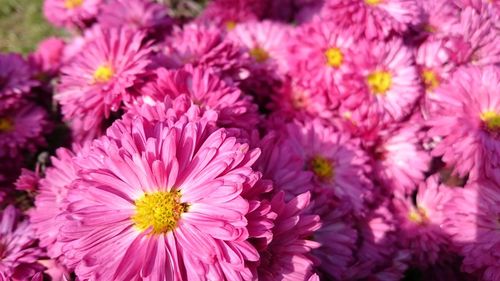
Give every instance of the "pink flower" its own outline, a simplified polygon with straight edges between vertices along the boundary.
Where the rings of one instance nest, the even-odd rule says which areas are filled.
[[[421,96],[423,91],[417,67],[416,67],[412,49],[403,45],[402,41],[397,38],[388,42],[364,43],[360,43],[359,53],[356,55],[359,77],[353,77],[358,83],[362,83],[364,87],[356,88],[351,87],[351,96],[347,98],[349,105],[353,110],[363,104],[372,108],[370,111],[384,115],[384,119],[388,122],[393,120],[398,121],[410,115],[414,106]]]
[[[298,122],[294,123],[288,124],[286,128],[292,149],[289,153],[301,159],[303,169],[310,171],[314,174],[313,179],[314,186],[323,194],[334,193],[337,197],[350,203],[357,214],[363,214],[365,205],[369,201],[374,187],[368,177],[370,170],[368,163],[368,158],[360,146],[360,141],[352,138],[348,135],[343,133],[337,132],[331,127],[322,125],[318,119],[302,124]]]
[[[0,114],[4,113],[8,109],[17,106],[23,97],[26,97],[29,93],[31,88],[39,84],[32,77],[33,73],[28,64],[19,54],[0,54]]]
[[[259,123],[260,119],[257,106],[252,101],[251,97],[244,95],[237,87],[222,80],[209,69],[187,66],[179,70],[168,70],[164,68],[160,68],[155,71],[156,77],[154,82],[148,84],[142,91],[145,95],[151,96],[154,100],[161,101],[167,96],[173,99],[181,95],[187,95],[192,101],[195,104],[206,110],[213,110],[218,113],[218,124],[223,127],[234,127],[244,129],[253,129]]]
[[[308,280],[313,274],[313,267],[314,263],[310,253],[312,249],[318,248],[320,244],[311,240],[309,238],[320,226],[319,217],[315,215],[308,215],[304,214],[304,210],[309,206],[310,194],[306,193],[300,195],[296,197],[289,202],[285,203],[284,197],[284,193],[279,193],[271,200],[272,210],[278,215],[274,222],[273,237],[271,242],[265,250],[261,252],[261,259],[258,268],[258,279],[266,281],[273,280]]]
[[[465,257],[462,264],[462,270],[466,272],[479,274],[481,280],[492,281],[500,279],[500,260],[498,257],[500,246],[500,230],[498,226],[498,215],[500,211],[500,196],[498,185],[487,181],[471,182],[463,189],[458,189],[445,207],[446,221],[443,226],[446,231],[451,234],[455,245],[460,248],[460,253]]]
[[[82,28],[92,21],[97,14],[99,9],[102,4],[103,0],[44,0],[43,12],[48,21],[58,27],[75,28]]]
[[[129,89],[137,84],[150,62],[149,58],[150,48],[143,41],[144,37],[142,33],[133,32],[129,30],[120,30],[114,29],[108,30],[96,29],[93,40],[87,41],[80,51],[69,64],[61,69],[61,79],[54,97],[62,106],[62,110],[66,120],[79,119],[82,124],[80,130],[85,131],[99,126],[102,121],[110,116],[111,112],[117,112],[122,103],[131,100]]]
[[[455,6],[454,1],[442,0],[421,0],[422,8],[424,12],[425,18],[423,25],[423,30],[430,35],[435,35],[439,36],[443,34],[447,34],[450,30],[459,20],[460,9]]]
[[[44,178],[40,180],[40,186],[34,203],[35,207],[29,212],[31,225],[36,235],[40,242],[40,246],[46,248],[48,256],[54,259],[58,259],[62,253],[62,245],[61,241],[57,241],[57,237],[60,231],[60,224],[57,223],[57,217],[62,213],[65,208],[64,199],[65,199],[73,181],[77,178],[78,167],[73,163],[72,158],[76,155],[69,150],[64,148],[59,148],[56,152],[56,156],[51,158],[52,167],[47,168]]]
[[[240,22],[254,21],[261,17],[266,12],[266,1],[260,0],[216,0],[208,3],[208,4],[196,20],[203,23],[214,23],[218,26],[225,29],[230,30],[234,29]]]
[[[425,268],[440,263],[451,260],[453,251],[450,235],[444,231],[441,227],[446,218],[444,212],[445,204],[449,201],[452,196],[452,189],[444,185],[440,185],[438,181],[439,177],[435,175],[419,185],[416,198],[416,204],[412,203],[410,196],[405,199],[395,199],[396,214],[398,218],[399,236],[403,247],[409,250],[412,254],[412,262],[416,267]]]
[[[174,28],[173,34],[166,39],[164,53],[166,61],[165,62],[167,68],[180,68],[188,63],[194,66],[201,66],[207,68],[213,68],[214,72],[223,78],[230,78],[237,81],[245,79],[249,76],[249,72],[248,68],[250,63],[249,55],[239,46],[230,40],[224,37],[220,29],[212,25],[205,25],[192,23],[185,25],[182,29]]]
[[[23,168],[22,167],[21,174],[15,183],[16,189],[30,192],[34,192],[38,190],[39,180],[40,180],[39,167],[38,168],[37,166],[36,171],[33,171]]]
[[[443,161],[449,165],[455,167],[455,173],[462,177],[468,174],[472,180],[480,178],[484,173],[485,168],[500,166],[500,144],[498,140],[500,127],[500,96],[497,91],[500,86],[500,70],[496,66],[482,68],[472,67],[458,69],[448,83],[436,90],[436,98],[439,108],[428,122],[432,127],[428,133],[432,137],[439,136],[443,138],[432,152],[432,156],[442,156]]]
[[[43,251],[36,247],[36,241],[27,220],[23,220],[20,212],[14,206],[10,205],[1,213],[0,232],[0,280],[29,280],[37,273],[43,271],[43,266],[37,263],[38,259],[43,256]]]
[[[59,240],[64,243],[63,249],[66,263],[69,267],[75,266],[75,272],[79,279],[93,278],[107,280],[133,280],[139,278],[146,280],[197,280],[201,279],[222,280],[248,280],[254,278],[246,262],[256,262],[259,258],[258,252],[247,240],[253,230],[248,227],[256,223],[248,218],[254,198],[249,195],[261,176],[250,168],[259,155],[259,151],[250,149],[248,145],[228,136],[224,128],[210,133],[203,123],[188,121],[185,117],[167,127],[168,122],[149,122],[138,116],[131,125],[118,120],[109,128],[106,135],[92,142],[89,148],[73,159],[79,170],[78,175],[66,197],[68,204],[61,223]],[[248,195],[251,200],[247,200],[244,194]]]
[[[29,61],[32,66],[38,71],[37,75],[39,79],[44,80],[51,78],[57,74],[63,62],[63,54],[66,43],[62,39],[55,37],[50,38],[46,39],[39,44],[36,51],[29,56]]]
[[[98,16],[98,23],[104,28],[115,28],[124,27],[147,32],[163,31],[168,30],[173,23],[173,21],[167,14],[168,9],[165,5],[159,4],[149,0],[114,0],[103,5],[101,11]]]
[[[407,125],[404,127],[380,132],[380,138],[373,148],[373,163],[375,175],[384,188],[388,188],[390,194],[394,194],[398,197],[410,196],[419,183],[425,179],[425,173],[429,170],[431,158],[428,152],[424,150],[420,140],[416,135],[422,130],[421,126],[415,125]]]
[[[320,18],[317,20],[326,20],[330,21],[342,29],[353,28],[351,33],[355,36],[362,35],[370,39],[378,38],[379,39],[386,38],[395,33],[400,34],[404,33],[411,26],[416,26],[421,23],[423,19],[421,8],[418,1],[414,0],[326,0],[320,12]]]
[[[14,157],[22,152],[27,151],[33,152],[40,146],[45,144],[44,135],[48,133],[51,128],[48,118],[47,112],[42,108],[30,103],[22,104],[19,108],[7,111],[0,115],[0,157],[11,156],[9,157]]]

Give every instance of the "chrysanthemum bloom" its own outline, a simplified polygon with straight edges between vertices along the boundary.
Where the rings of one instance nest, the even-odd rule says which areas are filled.
[[[337,280],[342,280],[341,278],[347,270],[349,265],[354,261],[354,254],[357,244],[358,234],[352,223],[353,219],[349,214],[352,210],[347,202],[335,202],[335,199],[330,198],[322,200],[321,204],[315,204],[316,208],[313,209],[313,213],[320,215],[320,219],[322,227],[313,234],[312,239],[321,244],[320,248],[313,250],[314,256],[320,259],[320,266],[321,270],[327,273]]]
[[[179,70],[168,70],[164,68],[160,68],[155,71],[156,77],[153,83],[149,83],[142,91],[145,95],[151,96],[155,100],[163,100],[166,95],[173,99],[181,95],[188,95],[191,99],[193,103],[207,110],[215,110],[218,114],[218,125],[225,127],[234,127],[253,130],[259,121],[259,115],[257,105],[252,102],[252,98],[243,94],[238,88],[233,85],[226,83],[208,69],[196,67],[187,66]]]
[[[0,157],[9,156],[13,157],[24,151],[34,151],[37,147],[45,144],[44,135],[48,133],[51,127],[48,118],[47,112],[42,108],[31,103],[27,103],[16,109],[9,110],[0,115]]]
[[[271,96],[271,100],[267,107],[274,114],[282,117],[288,120],[296,119],[303,120],[313,119],[317,117],[327,121],[333,118],[337,114],[336,110],[339,104],[339,98],[335,87],[333,83],[329,86],[325,86],[325,82],[319,82],[305,81],[299,78],[298,80],[291,77],[287,77]]]
[[[68,203],[60,233],[66,263],[71,267],[75,266],[76,275],[81,279],[124,280],[134,280],[140,278],[144,280],[248,280],[254,277],[244,263],[258,261],[260,255],[248,241],[251,222],[246,215],[251,211],[249,201],[241,195],[251,191],[260,176],[250,168],[259,155],[259,150],[251,150],[247,144],[237,142],[235,138],[228,136],[223,128],[209,134],[202,121],[192,122],[182,118],[170,126],[163,122],[149,122],[138,116],[130,126],[118,120],[107,130],[107,135],[93,141],[89,149],[76,156],[74,161],[80,169],[76,179],[66,198]]]
[[[17,210],[14,206],[10,205],[2,212],[0,226],[0,279],[5,280],[30,280],[33,275],[43,270],[43,266],[37,262],[39,258],[43,256],[43,251],[37,247],[33,233],[27,220],[22,220],[21,212]]]
[[[124,29],[114,29],[108,30],[96,29],[93,40],[86,43],[72,61],[61,69],[61,79],[54,97],[62,106],[62,110],[66,120],[78,119],[83,123],[81,127],[85,131],[97,126],[113,112],[117,112],[123,101],[130,100],[129,88],[137,84],[150,62],[149,58],[150,48],[143,42],[144,34]]]
[[[424,14],[424,20],[422,26],[423,31],[432,36],[433,35],[439,36],[446,33],[450,31],[451,27],[459,21],[460,15],[459,17],[460,11],[454,4],[453,1],[445,0],[421,0],[421,4]]]
[[[447,232],[451,234],[454,242],[460,249],[460,253],[465,257],[462,264],[462,270],[466,272],[480,274],[482,280],[492,281],[500,279],[500,260],[498,255],[500,246],[500,233],[498,215],[500,212],[500,194],[498,186],[491,182],[481,181],[468,184],[464,189],[460,189],[455,192],[455,195],[444,208],[446,217],[446,221],[443,227]]]
[[[386,38],[393,34],[402,34],[411,26],[418,26],[423,20],[421,8],[418,1],[414,0],[326,0],[320,12],[321,20],[326,20],[330,21],[340,28],[345,29],[352,28],[352,35],[362,35],[369,39],[380,38],[378,39]]]
[[[339,198],[346,200],[350,203],[357,214],[361,214],[365,211],[364,206],[370,198],[373,187],[371,182],[367,176],[370,171],[370,167],[368,164],[369,159],[360,146],[360,141],[352,138],[348,135],[343,133],[337,132],[331,127],[323,125],[319,119],[302,124],[298,122],[292,123],[287,125],[288,138],[293,149],[289,153],[301,158],[303,162],[303,169],[310,171],[314,174],[313,179],[314,185],[323,193],[333,193]]]
[[[247,78],[249,74],[250,57],[240,46],[223,36],[220,29],[212,25],[205,25],[192,23],[186,25],[182,28],[174,28],[173,34],[166,39],[164,53],[166,57],[166,63],[168,68],[180,68],[187,64],[191,64],[195,66],[202,66],[207,68],[211,68],[219,75],[224,78],[228,77],[237,81]]]
[[[35,199],[35,208],[29,211],[31,225],[36,235],[40,242],[40,246],[47,249],[47,255],[54,259],[58,259],[61,255],[62,242],[56,240],[60,230],[60,224],[56,223],[56,218],[64,211],[65,207],[63,200],[65,199],[73,181],[77,176],[77,166],[71,161],[75,154],[69,150],[64,148],[59,148],[56,152],[56,156],[51,158],[51,162],[52,166],[48,168],[45,173],[45,178],[41,179],[38,193]]]
[[[312,80],[328,86],[334,82],[343,94],[349,90],[344,87],[343,78],[343,74],[354,72],[352,62],[357,54],[353,52],[354,48],[354,37],[346,31],[344,31],[333,24],[329,22],[315,22],[298,27],[290,38],[290,42],[286,42],[285,47],[287,52],[286,57],[287,63],[292,76],[307,81]]]
[[[490,13],[480,13],[471,7],[467,7],[460,11],[460,21],[452,27],[449,33],[450,38],[448,40],[447,47],[454,51],[452,58],[457,64],[490,65],[500,63],[500,29],[494,25],[499,21]]]
[[[46,39],[39,44],[35,52],[31,53],[29,57],[29,64],[37,70],[36,75],[38,79],[43,80],[47,80],[51,78],[56,75],[59,69],[63,62],[63,54],[66,43],[62,39],[55,37],[50,38]]]
[[[365,104],[373,108],[381,114],[388,114],[391,120],[400,120],[411,114],[413,108],[423,92],[420,78],[413,54],[413,50],[409,47],[405,46],[402,41],[397,38],[388,42],[366,42],[360,43],[359,52],[356,56],[356,63],[360,76],[352,78],[362,80],[365,88],[358,89],[354,88],[353,91],[362,91],[363,93],[352,94],[348,99],[354,99],[351,106],[355,109],[361,104]]]
[[[401,249],[396,231],[396,223],[392,213],[388,209],[385,202],[366,217],[358,220],[357,226],[359,235],[358,242],[360,246],[354,253],[355,259],[353,264],[349,266],[341,279],[344,280],[363,280],[368,279],[372,280],[387,281],[391,280],[398,281],[402,279],[408,266],[407,264],[410,259],[410,252]]]
[[[278,193],[273,198],[271,202],[272,209],[277,215],[274,224],[272,241],[265,250],[261,252],[261,257],[258,269],[258,279],[263,281],[280,280],[308,280],[313,274],[313,267],[314,263],[310,251],[321,246],[318,242],[310,240],[311,235],[320,227],[319,216],[303,214],[310,202],[310,193],[304,193],[285,203],[284,193]]]
[[[487,167],[499,167],[500,159],[500,96],[498,92],[500,85],[500,71],[497,67],[492,66],[481,68],[477,67],[459,68],[448,83],[436,90],[436,98],[439,108],[428,122],[432,127],[428,134],[432,137],[438,136],[443,138],[432,152],[432,156],[442,156],[443,161],[451,167],[455,167],[455,173],[464,178],[468,173],[472,180],[479,178],[484,174],[483,169]],[[489,166],[484,163],[491,163]]]
[[[266,1],[262,0],[218,0],[209,2],[203,11],[196,20],[203,23],[214,23],[218,26],[227,30],[233,30],[239,23],[251,21],[255,21],[262,17],[266,10]]]
[[[104,28],[114,28],[125,27],[137,30],[153,33],[157,31],[165,31],[169,30],[174,21],[168,16],[168,8],[164,5],[155,2],[150,0],[114,0],[103,5],[97,19],[100,25]]]
[[[395,199],[395,210],[399,223],[399,237],[403,247],[407,248],[412,254],[412,265],[423,268],[447,261],[452,257],[453,249],[451,242],[450,235],[444,231],[441,227],[445,219],[444,206],[453,195],[453,190],[449,187],[439,184],[439,176],[435,175],[419,185],[415,203],[414,205],[411,198],[403,199]]]
[[[32,87],[39,85],[32,77],[33,73],[28,64],[19,54],[0,54],[0,114],[6,110],[15,106],[20,102],[21,98],[27,95]]]
[[[48,21],[58,27],[75,28],[83,28],[95,18],[103,1],[101,0],[44,0],[43,12]]]
[[[372,149],[372,158],[375,176],[384,187],[388,189],[389,193],[401,197],[411,195],[421,181],[425,179],[425,173],[429,170],[431,158],[429,153],[425,151],[417,134],[422,130],[421,126],[415,125],[406,125],[403,127],[380,132],[380,137]]]
[[[29,170],[22,167],[21,174],[14,184],[17,190],[20,190],[32,192],[36,191],[38,188],[40,177],[39,167],[37,166],[36,170],[34,171]]]

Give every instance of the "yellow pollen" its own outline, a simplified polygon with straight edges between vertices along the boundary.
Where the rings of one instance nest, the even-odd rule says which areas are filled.
[[[440,83],[439,80],[438,76],[431,70],[423,70],[422,75],[426,89],[429,91],[431,91],[438,87]]]
[[[343,61],[343,54],[340,50],[339,48],[330,48],[326,50],[325,55],[327,61],[327,65],[337,68],[341,66]]]
[[[325,158],[320,156],[317,156],[310,160],[310,167],[311,169],[317,177],[323,181],[327,181],[331,179],[334,175],[334,170],[330,161]]]
[[[486,125],[488,128],[489,129],[493,131],[500,131],[500,113],[498,113],[494,111],[489,110],[484,112],[483,112],[480,117],[482,121],[484,121]]]
[[[5,118],[0,118],[0,133],[3,133],[12,131],[14,127],[13,124],[12,120],[10,118],[4,117]]]
[[[381,2],[383,1],[381,0],[365,0],[365,3],[369,5],[376,5],[380,3]]]
[[[408,219],[412,222],[416,223],[417,224],[423,224],[427,222],[428,221],[428,217],[427,213],[425,209],[421,207],[419,207],[415,210],[410,211],[408,215]]]
[[[249,51],[249,53],[256,61],[260,63],[264,62],[269,59],[270,56],[269,55],[265,50],[259,47],[255,47]]]
[[[236,29],[237,24],[238,23],[232,20],[230,20],[225,22],[226,28],[226,29],[230,31],[234,29],[235,27]]]
[[[64,3],[65,8],[70,9],[74,9],[80,7],[83,3],[84,0],[66,0]]]
[[[93,75],[94,81],[94,82],[98,83],[102,83],[107,82],[113,77],[114,73],[113,69],[110,66],[106,65],[100,65],[95,71]]]
[[[180,202],[181,197],[180,192],[176,191],[168,192],[161,191],[157,192],[144,194],[143,196],[135,201],[136,212],[132,219],[138,229],[143,231],[152,228],[152,233],[157,234],[162,234],[175,229],[182,214],[188,210],[188,204]]]
[[[384,95],[390,88],[392,84],[392,76],[389,72],[385,71],[376,71],[368,75],[367,80],[369,87],[370,85],[371,91],[375,94]]]
[[[437,28],[429,24],[425,24],[423,27],[424,31],[428,32],[429,33],[436,33],[438,31]]]

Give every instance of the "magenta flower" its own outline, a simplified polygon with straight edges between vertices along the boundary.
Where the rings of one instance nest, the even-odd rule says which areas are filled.
[[[206,7],[196,20],[203,23],[217,24],[216,25],[227,30],[232,30],[240,23],[250,21],[255,21],[261,17],[266,11],[266,1],[260,0],[217,0],[213,1],[210,1]]]
[[[0,115],[0,157],[10,156],[14,157],[22,152],[27,151],[33,152],[40,146],[44,145],[45,143],[44,135],[48,133],[51,128],[51,124],[49,122],[47,113],[43,108],[27,102],[16,109],[9,110],[1,114]]]
[[[474,67],[462,68],[456,71],[448,83],[436,90],[436,97],[438,109],[428,122],[432,127],[429,132],[430,137],[438,136],[443,138],[432,152],[432,156],[442,156],[443,161],[451,167],[455,167],[454,171],[462,177],[468,174],[472,180],[480,178],[484,175],[484,168],[500,167],[500,145],[498,141],[500,126],[500,97],[497,92],[500,85],[500,70],[496,66],[482,68]],[[491,163],[486,165],[483,163]]]
[[[0,233],[0,280],[30,280],[37,273],[43,271],[43,266],[37,262],[39,258],[43,256],[43,251],[36,246],[36,241],[34,237],[33,232],[27,220],[22,220],[21,212],[11,205],[1,212]]]
[[[64,261],[70,268],[75,266],[75,273],[81,279],[94,278],[106,280],[130,280],[138,278],[145,280],[180,280],[213,279],[252,280],[252,273],[245,263],[258,261],[259,253],[249,242],[250,234],[256,231],[249,226],[258,224],[253,219],[260,216],[249,216],[254,207],[254,198],[251,194],[260,176],[250,168],[259,155],[259,150],[251,150],[247,144],[240,143],[223,129],[210,132],[202,121],[193,122],[183,118],[167,127],[168,122],[149,122],[138,116],[131,125],[117,120],[108,130],[106,135],[92,142],[89,148],[82,151],[73,160],[79,171],[66,197],[67,207],[61,218],[59,241],[63,242]]]
[[[50,38],[46,39],[39,44],[35,52],[31,53],[29,57],[29,64],[37,70],[37,78],[42,80],[46,80],[51,78],[57,74],[60,68],[63,63],[63,55],[66,44],[62,39],[55,37]]]
[[[269,281],[274,280],[308,280],[313,274],[313,267],[314,263],[310,251],[321,246],[318,242],[310,240],[311,235],[320,227],[319,217],[315,215],[307,215],[303,213],[310,203],[310,193],[305,193],[296,197],[289,202],[285,203],[283,193],[279,193],[273,197],[271,203],[272,209],[277,215],[274,224],[272,241],[265,250],[261,252],[261,258],[260,263],[257,269],[259,280]]]
[[[141,76],[144,75],[150,62],[149,58],[150,48],[143,41],[143,34],[124,29],[120,30],[114,29],[109,30],[95,29],[93,39],[86,42],[79,54],[74,57],[72,61],[61,69],[61,78],[54,98],[62,105],[62,109],[65,119],[70,121],[76,119],[83,124],[79,127],[83,132],[98,127],[102,121],[110,116],[111,112],[117,112],[122,103],[131,100],[129,89],[137,84]]]
[[[19,54],[0,54],[0,114],[4,113],[5,110],[17,106],[23,97],[26,97],[29,93],[32,87],[39,85],[33,78],[33,73],[28,64]]]
[[[103,5],[97,19],[100,25],[104,28],[117,28],[124,27],[153,33],[157,31],[162,31],[169,30],[174,21],[167,14],[168,10],[166,6],[149,0],[114,0]]]
[[[44,0],[43,12],[48,21],[58,27],[75,28],[83,28],[95,18],[103,1],[101,0]]]

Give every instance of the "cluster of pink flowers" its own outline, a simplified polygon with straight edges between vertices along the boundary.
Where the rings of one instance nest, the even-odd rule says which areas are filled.
[[[322,280],[500,280],[500,6],[497,1],[477,0],[214,0],[195,18],[174,18],[166,6],[149,0],[44,0],[44,15],[54,25],[66,29],[70,37],[46,39],[27,58],[17,54],[0,54],[0,280],[148,280],[265,280],[317,281]]]

